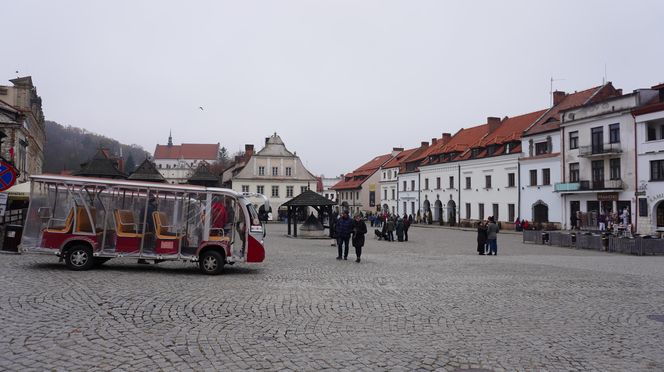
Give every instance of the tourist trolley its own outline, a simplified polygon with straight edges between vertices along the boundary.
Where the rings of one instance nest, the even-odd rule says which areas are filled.
[[[264,260],[265,227],[259,219],[255,208],[244,195],[229,189],[96,178],[49,175],[32,176],[30,201],[21,244],[21,252],[56,254],[71,270],[88,270],[113,258],[127,258],[160,261],[177,260],[197,263],[204,274],[219,274],[225,265],[239,262],[258,263]]]

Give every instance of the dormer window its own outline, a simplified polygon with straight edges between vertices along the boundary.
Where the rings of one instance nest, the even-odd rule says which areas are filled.
[[[472,158],[476,158],[479,154],[480,153],[480,149],[478,148],[473,148],[471,151],[471,156]]]
[[[549,146],[548,142],[539,142],[535,144],[535,153],[536,155],[540,155],[549,153]]]
[[[490,155],[494,155],[495,151],[496,151],[497,145],[491,145],[487,147],[487,155],[492,156]]]

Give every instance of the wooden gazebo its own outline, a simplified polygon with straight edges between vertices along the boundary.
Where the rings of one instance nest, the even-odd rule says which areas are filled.
[[[136,169],[128,178],[129,180],[142,181],[154,182],[165,183],[166,181],[154,164],[150,160],[146,158]]]
[[[306,190],[306,191],[285,203],[281,205],[287,208],[288,235],[291,235],[291,221],[293,221],[292,237],[297,237],[297,219],[294,215],[298,207],[313,207],[318,213],[318,217],[322,225],[323,222],[323,217],[324,213],[327,213],[329,219],[332,215],[332,210],[336,203],[311,190]]]
[[[203,186],[210,187],[219,187],[220,183],[220,177],[212,173],[207,162],[203,161],[199,165],[193,175],[189,178],[188,183],[190,184]]]
[[[120,170],[121,166],[121,161],[118,159],[111,158],[106,149],[99,149],[95,155],[87,162],[81,164],[81,169],[73,173],[74,176],[93,177],[117,179],[125,179],[127,176]]]

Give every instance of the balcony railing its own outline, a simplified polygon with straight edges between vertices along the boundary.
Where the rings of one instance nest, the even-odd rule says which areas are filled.
[[[589,157],[606,155],[610,155],[622,153],[620,143],[614,143],[604,144],[600,143],[586,146],[579,146],[579,157]]]
[[[571,183],[556,183],[554,186],[554,191],[559,192],[591,191],[618,190],[623,189],[623,184],[621,178],[616,180],[605,180],[589,181],[585,180],[577,182]]]

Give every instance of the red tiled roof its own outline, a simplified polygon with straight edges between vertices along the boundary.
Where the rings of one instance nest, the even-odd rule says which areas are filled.
[[[347,189],[357,189],[374,173],[384,164],[392,158],[392,153],[378,156],[358,168],[354,171],[345,175],[343,179],[330,188],[334,190]]]
[[[220,144],[186,144],[167,146],[169,145],[161,145],[157,144],[155,149],[154,156],[155,159],[191,159],[217,161],[220,148]]]
[[[566,110],[574,108],[590,103],[619,95],[619,91],[614,88],[611,82],[602,85],[594,87],[578,92],[567,94],[559,104],[551,108],[538,119],[530,128],[526,129],[525,135],[531,135],[556,130],[558,130],[560,125],[560,112]]]
[[[479,147],[483,147],[494,144],[500,144],[521,139],[522,132],[530,127],[534,122],[544,114],[547,110],[546,109],[509,118],[509,117],[502,120],[500,126],[480,141]]]
[[[406,164],[416,162],[418,167],[422,160],[426,158],[428,152],[432,147],[432,145],[428,145],[426,146],[421,146],[418,148],[414,149],[414,151],[404,158],[400,166],[400,173],[404,173],[408,172]],[[416,167],[415,170],[419,170]]]
[[[398,167],[403,163],[406,158],[414,152],[420,148],[413,148],[406,150],[402,151],[381,167],[384,168],[393,168]]]

